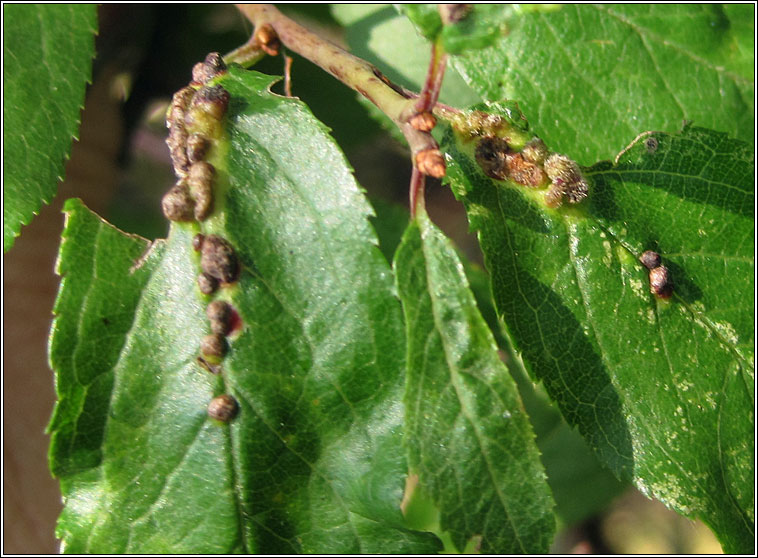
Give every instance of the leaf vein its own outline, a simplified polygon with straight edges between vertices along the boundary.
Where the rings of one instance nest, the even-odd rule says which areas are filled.
[[[461,372],[455,358],[451,353],[451,348],[446,338],[442,333],[444,329],[442,325],[442,320],[439,314],[438,302],[434,289],[429,289],[429,295],[432,302],[431,306],[434,322],[441,339],[445,357],[450,373],[450,383],[455,391],[460,407],[461,412],[472,428],[479,448],[479,452],[486,467],[490,480],[507,520],[522,551],[526,554],[526,549],[522,541],[521,536],[512,519],[507,503],[507,499],[503,493],[495,474],[496,467],[491,463],[489,453],[486,447],[485,436],[481,431],[475,417],[476,413],[472,413],[467,407],[466,400],[462,393],[463,388],[459,385],[458,376]],[[427,244],[423,242],[424,260],[427,286],[434,284],[434,279],[430,275],[430,270],[427,264],[428,258],[426,251]]]

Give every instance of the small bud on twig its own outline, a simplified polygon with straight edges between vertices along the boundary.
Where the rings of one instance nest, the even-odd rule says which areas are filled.
[[[423,150],[417,153],[415,159],[416,165],[420,172],[426,175],[436,178],[442,178],[446,172],[446,165],[443,157],[438,148],[434,148]]]
[[[429,112],[420,112],[413,115],[409,120],[410,125],[415,129],[422,132],[429,132],[436,126],[436,118]]]
[[[263,51],[270,56],[274,56],[278,55],[281,44],[277,34],[273,27],[267,23],[255,30],[255,40]]]

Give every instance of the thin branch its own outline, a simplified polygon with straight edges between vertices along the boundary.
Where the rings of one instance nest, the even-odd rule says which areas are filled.
[[[431,59],[424,85],[415,105],[416,113],[410,122],[413,127],[430,133],[437,122],[431,112],[435,106],[439,95],[444,75],[447,55],[439,42],[434,42],[432,46]],[[424,207],[425,174],[441,178],[446,173],[446,166],[440,150],[436,149],[418,153],[414,158],[414,166],[409,189],[411,217],[415,217],[417,207]]]
[[[425,198],[424,194],[425,190],[425,175],[419,171],[418,167],[414,164],[413,166],[409,189],[409,193],[411,213],[411,218],[414,218],[419,208],[424,210],[425,206]]]
[[[283,15],[272,5],[256,5],[239,4],[238,9],[254,24],[257,29],[267,24],[275,31],[279,39],[286,47],[311,61],[371,101],[396,123],[400,124],[406,120],[412,103],[384,80],[380,78],[377,70],[369,63],[345,51],[336,45],[321,38]]]
[[[418,112],[428,112],[433,110],[437,102],[439,95],[446,66],[447,56],[442,47],[436,42],[432,44],[432,53],[429,67],[423,89],[416,104],[416,108]]]
[[[280,13],[273,5],[247,4],[237,4],[238,8],[255,26],[253,37],[247,44],[247,51],[239,52],[244,46],[229,55],[231,61],[245,60],[244,55],[259,56],[253,47],[257,45],[258,51],[264,50],[276,40],[289,49],[309,60],[372,102],[399,127],[410,147],[414,165],[423,173],[440,178],[445,172],[444,162],[437,143],[426,128],[418,125],[418,120],[411,121],[419,113],[417,105],[427,106],[427,113],[434,107],[444,71],[444,54],[435,55],[430,70],[429,86],[424,89],[425,100],[421,102],[418,96],[394,84],[372,65],[328,41],[324,40]]]

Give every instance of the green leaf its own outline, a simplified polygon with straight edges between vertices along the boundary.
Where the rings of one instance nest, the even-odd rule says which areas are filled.
[[[528,377],[520,358],[516,355],[497,315],[491,293],[489,276],[481,267],[464,260],[463,265],[470,288],[476,299],[478,309],[492,332],[505,364],[515,381],[527,415],[533,428],[551,491],[556,504],[555,513],[564,524],[573,525],[601,511],[616,497],[628,488],[628,484],[620,481],[606,468],[601,465],[595,454],[577,431],[571,428],[563,419],[558,408],[552,403],[542,387],[533,383]],[[565,459],[568,454],[572,459]]]
[[[444,26],[441,33],[442,43],[445,51],[451,54],[459,54],[466,50],[483,48],[493,43],[502,32],[498,15],[503,11],[503,5],[489,4],[476,4],[469,7],[464,13],[461,20]]]
[[[610,158],[641,130],[679,130],[683,120],[692,120],[698,125],[725,132],[748,142],[754,137],[754,48],[753,6],[642,4],[587,5],[562,5],[559,10],[525,12],[502,6],[490,13],[491,20],[506,29],[492,47],[471,50],[451,58],[450,65],[486,100],[516,99],[542,138],[557,151],[567,153],[583,165]]]
[[[564,524],[572,525],[600,512],[616,497],[628,488],[628,484],[620,481],[606,468],[601,465],[596,456],[578,432],[565,422],[556,406],[550,401],[544,390],[532,383],[523,369],[523,365],[515,354],[502,328],[492,299],[489,276],[481,267],[467,260],[458,252],[470,288],[476,300],[477,307],[493,335],[508,370],[516,382],[526,413],[533,428],[550,489],[556,504],[555,513]],[[382,251],[389,260],[394,254],[409,220],[408,210],[403,207],[376,200],[372,203],[378,216],[371,220],[376,229]],[[430,520],[423,519],[420,523],[424,525],[438,525],[439,511],[429,496],[429,503],[417,506],[427,514],[430,507],[436,515]],[[414,510],[414,499],[406,506],[406,519]]]
[[[497,314],[492,297],[489,277],[484,269],[466,259],[458,252],[470,288],[476,300],[477,307],[491,331],[506,365],[516,383],[527,415],[534,431],[549,485],[556,504],[555,513],[564,524],[572,525],[600,512],[616,497],[628,488],[628,484],[620,481],[606,468],[601,465],[596,456],[578,432],[564,421],[558,409],[549,399],[543,388],[532,383],[506,337]],[[372,203],[378,216],[372,221],[376,229],[382,251],[390,261],[410,220],[407,208],[376,200]],[[406,518],[413,510],[413,501],[406,507]],[[435,524],[436,518],[423,524]],[[433,503],[423,508],[434,507]]]
[[[440,529],[450,533],[454,546],[461,551],[473,537],[483,553],[546,553],[554,535],[553,505],[529,421],[523,410],[515,384],[498,356],[493,337],[477,308],[459,261],[450,243],[421,211],[408,228],[394,259],[397,283],[405,314],[408,339],[408,368],[405,398],[406,412],[406,443],[409,448],[411,470],[418,475],[420,485],[432,498],[440,510]]]
[[[547,209],[542,192],[487,178],[474,161],[472,143],[448,134],[445,146],[451,158],[447,173],[457,197],[464,202],[472,228],[477,231],[492,280],[496,306],[529,372],[541,380],[569,423],[577,426],[604,463],[622,478],[633,479],[640,489],[686,515],[697,516],[712,527],[727,552],[748,552],[754,539],[753,462],[754,341],[752,303],[754,299],[753,210],[753,147],[708,129],[687,128],[678,134],[654,133],[641,135],[613,164],[603,162],[585,172],[592,184],[589,198],[577,206]],[[659,252],[673,279],[674,295],[669,301],[650,294],[647,271],[637,259],[648,248]]]
[[[203,223],[173,224],[167,241],[159,243],[133,275],[128,272],[145,243],[123,238],[81,207],[68,206],[69,220],[60,261],[65,277],[58,301],[51,355],[61,396],[52,425],[51,466],[60,479],[66,505],[57,530],[67,552],[248,553],[316,552],[329,553],[433,553],[441,547],[435,535],[408,530],[400,509],[407,466],[402,444],[404,345],[401,309],[393,290],[391,273],[367,221],[370,211],[341,154],[324,129],[299,101],[270,94],[271,77],[233,67],[219,82],[232,94],[222,137],[207,159],[216,167],[213,215]],[[212,297],[228,301],[238,313],[241,327],[229,337],[230,349],[217,376],[198,366],[199,347],[210,326],[204,311],[211,298],[200,294],[195,282],[201,266],[191,240],[198,231],[221,235],[231,243],[243,267],[239,280]],[[239,403],[239,415],[229,424],[217,423],[206,416],[207,404],[220,393],[230,393]],[[120,324],[116,334],[97,326],[106,320]],[[88,255],[92,265],[78,265],[78,254]],[[102,346],[110,349],[105,357],[91,358]],[[119,242],[130,249],[111,250]]]
[[[375,230],[379,241],[379,246],[387,261],[391,263],[397,248],[407,227],[410,218],[408,209],[403,206],[377,198],[371,201],[375,215],[371,219],[371,223]]]
[[[141,267],[133,267],[150,243],[142,238],[123,234],[84,208],[80,200],[70,199],[65,203],[66,221],[56,271],[62,277],[60,291],[53,310],[55,316],[49,350],[51,366],[55,369],[58,401],[48,429],[51,433],[50,465],[53,475],[64,476],[97,466],[102,458],[102,442],[107,410],[101,400],[112,391],[114,378],[111,371],[117,362],[127,334],[132,326],[135,308],[163,247],[161,242]]]
[[[420,91],[424,84],[431,56],[431,47],[414,29],[410,22],[390,4],[333,4],[332,11],[334,16],[345,28],[345,38],[351,53],[372,63],[393,82],[413,91]],[[456,105],[469,105],[480,101],[480,97],[465,83],[455,69],[448,67],[440,94],[440,102]],[[372,119],[380,124],[397,141],[404,144],[406,140],[396,125],[372,103],[362,96],[357,97]],[[416,11],[421,19],[433,25],[441,23],[437,7],[433,5],[407,5],[402,8]],[[430,27],[429,33],[435,33]]]
[[[56,193],[57,182],[63,178],[65,160],[68,156],[72,140],[77,132],[86,84],[90,77],[97,23],[95,5],[31,4],[3,5],[3,57],[4,61],[3,150],[4,166],[3,189],[3,232],[4,252],[10,249],[23,224],[28,224],[44,203],[48,203]]]
[[[613,499],[629,488],[628,483],[619,481],[610,470],[602,466],[597,457],[579,433],[568,425],[541,386],[533,384],[528,377],[519,358],[510,352],[506,360],[509,369],[517,384],[521,398],[535,432],[537,444],[556,506],[556,515],[564,525],[574,525],[592,516],[603,512]]]
[[[444,5],[449,13],[455,14],[455,20],[443,25],[440,12],[443,8],[433,4],[401,4],[396,6],[398,11],[409,18],[423,37],[432,42],[439,39],[446,53],[459,54],[465,50],[483,48],[493,43],[501,33],[500,27],[503,14],[521,9],[512,7],[492,4]]]

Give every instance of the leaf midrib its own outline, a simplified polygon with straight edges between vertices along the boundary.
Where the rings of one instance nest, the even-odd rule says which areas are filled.
[[[454,388],[463,414],[472,427],[475,434],[480,453],[486,464],[491,483],[494,488],[509,524],[521,549],[522,553],[527,553],[518,530],[514,524],[507,506],[505,498],[495,477],[492,464],[483,442],[483,437],[475,420],[471,419],[472,414],[465,403],[465,398],[461,396],[461,388],[457,377],[460,373],[451,352],[451,348],[446,336],[442,334],[444,330],[441,325],[442,321],[439,315],[439,303],[435,289],[428,289],[435,326],[443,346],[445,357],[450,373],[450,381]],[[425,235],[419,223],[419,231],[422,242],[422,253],[424,260],[424,267],[427,285],[433,285],[435,280],[430,276],[431,270],[428,264],[429,258],[427,252],[428,247],[424,239]]]

